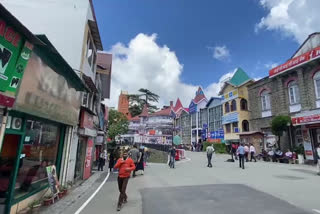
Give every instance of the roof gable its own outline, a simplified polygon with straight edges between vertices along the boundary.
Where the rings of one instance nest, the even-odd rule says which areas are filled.
[[[178,98],[176,102],[175,107],[173,109],[174,112],[176,112],[180,109],[183,108],[182,104],[179,98]]]
[[[243,69],[239,68],[238,67],[235,73],[232,78],[228,81],[228,83],[234,86],[238,87],[247,82],[251,80],[252,80]]]
[[[196,95],[194,99],[193,100],[195,104],[197,104],[201,102],[201,101],[205,99],[207,102],[207,98],[205,96],[203,91],[201,87],[199,87],[196,93]]]
[[[148,107],[146,103],[143,108],[142,113],[138,116],[141,117],[148,117]]]
[[[206,106],[206,107],[210,107],[217,106],[221,104],[222,98],[220,97],[211,97]]]

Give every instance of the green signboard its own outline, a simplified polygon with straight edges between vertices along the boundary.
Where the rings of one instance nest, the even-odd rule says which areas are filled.
[[[11,97],[11,99],[15,98],[17,90],[22,79],[24,70],[27,64],[31,54],[32,49],[32,45],[24,40],[19,33],[15,31],[14,27],[9,25],[3,20],[0,17],[0,94],[3,96]],[[6,106],[12,107],[13,103],[12,102]],[[7,104],[0,103],[2,106]]]

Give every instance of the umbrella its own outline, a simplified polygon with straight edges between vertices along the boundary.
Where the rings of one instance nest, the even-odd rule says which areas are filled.
[[[177,135],[175,137],[174,135],[173,142],[175,145],[180,145],[181,143],[181,137]]]

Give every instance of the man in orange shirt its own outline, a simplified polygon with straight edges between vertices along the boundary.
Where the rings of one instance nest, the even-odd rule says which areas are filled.
[[[133,160],[129,157],[128,156],[128,152],[126,151],[124,151],[122,156],[123,157],[118,159],[116,164],[114,167],[114,168],[119,169],[118,180],[118,185],[120,194],[119,197],[117,211],[120,211],[121,209],[122,204],[127,202],[127,198],[126,191],[127,186],[131,173],[131,171],[135,170],[135,165]]]

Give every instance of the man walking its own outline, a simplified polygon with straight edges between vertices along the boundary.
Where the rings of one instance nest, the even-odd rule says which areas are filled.
[[[175,168],[175,158],[176,150],[174,146],[170,149],[169,153],[170,157],[170,161],[169,164],[170,168]]]
[[[120,194],[119,197],[118,202],[117,211],[120,211],[123,203],[127,203],[127,199],[126,190],[127,186],[131,173],[131,171],[135,170],[135,166],[133,161],[132,159],[128,157],[128,155],[127,151],[124,151],[122,158],[119,158],[114,168],[119,169],[118,180],[118,186]]]
[[[317,148],[317,159],[318,163],[317,161],[318,168],[318,172],[317,175],[319,175],[320,177],[320,143]]]
[[[139,150],[137,149],[137,145],[135,144],[134,143],[133,147],[129,152],[129,156],[134,162],[136,168],[138,163],[138,162],[140,154],[139,156]],[[136,175],[136,170],[134,170],[133,173],[133,177],[137,176]]]
[[[244,158],[245,152],[243,144],[242,144],[238,147],[237,152],[239,155],[239,167],[243,169],[245,168],[244,165]]]
[[[251,158],[250,156],[250,161],[251,163],[253,158],[254,159],[256,163],[256,160],[255,156],[256,150],[254,146],[252,145],[254,144],[250,144],[250,150]]]
[[[248,156],[249,154],[249,147],[246,143],[244,147],[245,151],[245,157],[247,163],[249,160]]]
[[[208,163],[207,167],[212,168],[212,162],[211,164],[212,156],[215,150],[214,149],[211,143],[206,149],[207,155]]]

